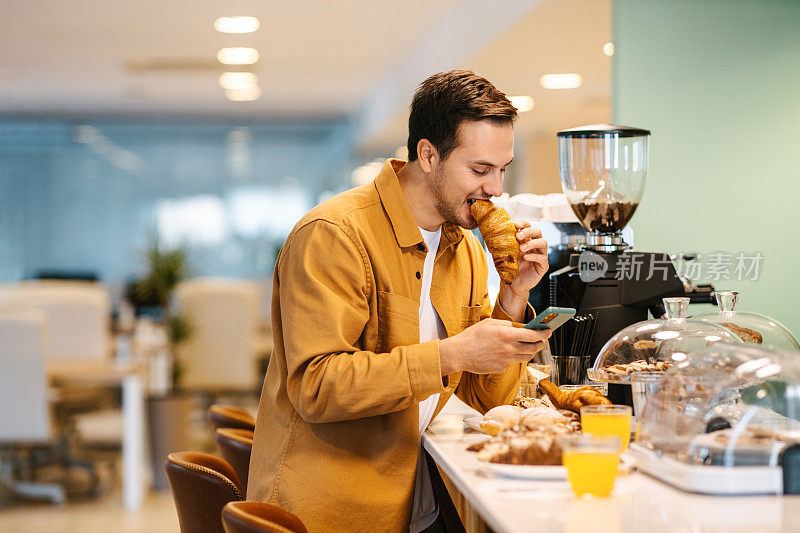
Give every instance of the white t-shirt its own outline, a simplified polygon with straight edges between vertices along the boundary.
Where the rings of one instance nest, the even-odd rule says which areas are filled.
[[[441,236],[441,228],[434,232],[430,232],[419,228],[428,249],[422,272],[422,285],[420,297],[419,320],[419,342],[424,342],[447,337],[447,332],[430,299],[430,293],[434,264]],[[417,468],[411,520],[409,529],[410,533],[418,533],[431,525],[435,520],[439,512],[438,506],[434,496],[424,452],[420,446]],[[419,403],[419,431],[420,437],[430,423],[439,400],[438,392]]]

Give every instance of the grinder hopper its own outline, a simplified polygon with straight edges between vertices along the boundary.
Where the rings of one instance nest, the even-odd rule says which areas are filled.
[[[650,131],[637,128],[606,124],[596,124],[565,130],[558,132],[561,184],[567,199],[581,224],[589,233],[586,247],[609,252],[620,251],[628,247],[620,234],[633,215],[642,197],[647,169],[647,157]]]

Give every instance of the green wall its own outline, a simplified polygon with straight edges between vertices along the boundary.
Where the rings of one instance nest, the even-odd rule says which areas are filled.
[[[741,291],[740,308],[773,316],[800,336],[800,145],[800,1],[699,0],[614,0],[613,114],[614,122],[652,130],[648,176],[643,201],[633,220],[637,250],[734,254],[733,273],[736,254],[760,252],[763,256],[757,281],[714,280],[715,287]],[[711,310],[710,306],[695,306],[694,312]]]

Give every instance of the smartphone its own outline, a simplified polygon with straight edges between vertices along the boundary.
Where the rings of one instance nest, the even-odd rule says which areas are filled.
[[[528,329],[537,330],[549,329],[554,330],[566,322],[576,314],[576,309],[572,308],[549,307],[528,323],[524,327]]]

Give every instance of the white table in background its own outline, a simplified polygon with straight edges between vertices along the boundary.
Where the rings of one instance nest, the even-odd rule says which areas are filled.
[[[465,450],[466,441],[458,423],[459,418],[467,414],[462,403],[460,409],[445,411],[423,435],[424,448],[436,462],[451,493],[458,491],[453,500],[461,513],[466,502],[466,514],[473,514],[473,520],[467,519],[467,532],[486,530],[483,522],[497,533],[540,532],[544,533],[635,532],[659,533],[664,532],[710,533],[723,532],[781,532],[800,531],[800,496],[712,496],[693,494],[680,491],[638,472],[618,476],[612,498],[585,500],[575,498],[567,481],[530,481],[495,477],[472,453]]]
[[[49,380],[54,384],[85,384],[115,386],[119,385],[122,389],[122,407],[123,425],[122,452],[123,504],[126,509],[139,509],[142,505],[146,489],[145,484],[145,408],[143,367],[130,362],[121,362],[113,359],[91,360],[53,360],[46,363],[46,370]]]

